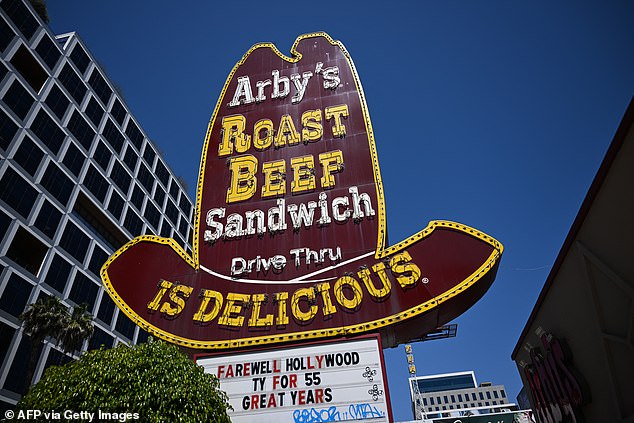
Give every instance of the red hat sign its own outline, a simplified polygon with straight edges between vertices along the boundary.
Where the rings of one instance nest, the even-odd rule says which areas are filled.
[[[414,339],[460,315],[482,296],[493,281],[504,248],[496,239],[469,227],[448,221],[433,221],[413,236],[390,246],[386,244],[386,215],[381,177],[369,113],[355,67],[343,45],[322,32],[299,36],[287,58],[271,44],[254,45],[230,72],[208,126],[202,154],[197,192],[192,256],[187,254],[174,240],[152,236],[137,237],[121,248],[104,264],[101,274],[105,287],[120,309],[142,328],[165,340],[195,349],[224,349],[375,332],[381,334],[384,347]]]

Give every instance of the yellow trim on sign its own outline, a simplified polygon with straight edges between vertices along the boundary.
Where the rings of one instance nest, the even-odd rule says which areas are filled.
[[[113,288],[107,272],[109,265],[120,255],[125,251],[140,242],[146,241],[168,245],[182,257],[187,256],[183,249],[172,239],[167,239],[154,236],[143,236],[135,238],[120,249],[105,263],[101,270],[101,276],[107,292],[119,307],[132,321],[143,329],[167,341],[190,348],[201,349],[224,349],[255,346],[273,343],[279,343],[309,339],[324,338],[342,335],[352,335],[377,330],[422,314],[454,297],[472,286],[492,269],[503,253],[503,246],[495,239],[471,227],[450,221],[439,220],[430,222],[426,228],[405,240],[386,250],[380,257],[391,255],[431,235],[436,228],[446,228],[466,233],[480,239],[495,248],[485,262],[467,278],[447,291],[417,306],[387,317],[354,325],[323,329],[238,339],[229,339],[203,342],[173,335],[151,324],[142,318],[131,309]],[[194,262],[190,259],[186,262],[195,269]]]
[[[503,252],[503,246],[495,239],[475,229],[458,223],[446,221],[431,221],[424,230],[386,249],[386,224],[385,201],[374,135],[364,94],[356,69],[349,54],[341,42],[334,40],[324,32],[316,32],[299,36],[291,48],[291,57],[285,56],[271,43],[259,43],[250,48],[229,74],[222,90],[208,126],[202,151],[198,180],[191,256],[173,239],[147,235],[136,237],[118,250],[105,262],[100,273],[106,290],[120,309],[136,324],[145,330],[167,341],[191,348],[218,349],[225,349],[337,336],[373,331],[392,324],[417,316],[450,299],[472,286],[494,267]],[[483,265],[462,282],[440,295],[420,305],[385,318],[350,326],[245,338],[202,342],[173,335],[149,323],[131,309],[114,289],[108,275],[108,268],[118,257],[133,246],[141,242],[157,243],[169,246],[176,253],[192,268],[192,273],[200,269],[199,232],[202,213],[201,209],[204,183],[204,173],[211,140],[211,132],[228,87],[238,69],[257,48],[268,48],[285,61],[296,64],[303,56],[295,49],[304,38],[321,37],[340,48],[349,64],[358,91],[366,129],[374,174],[378,205],[378,229],[377,246],[375,256],[377,260],[390,256],[427,237],[437,228],[447,228],[465,233],[481,240],[492,246],[494,250]]]

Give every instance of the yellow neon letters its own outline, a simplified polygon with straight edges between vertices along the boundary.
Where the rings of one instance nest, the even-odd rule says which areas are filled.
[[[255,175],[258,165],[258,159],[251,155],[237,156],[230,159],[229,167],[231,171],[231,182],[227,191],[226,202],[229,203],[247,200],[253,196],[257,189],[257,179]]]
[[[240,154],[247,152],[251,147],[258,151],[263,151],[272,147],[277,148],[298,145],[301,141],[305,144],[321,140],[324,136],[321,109],[303,111],[301,118],[301,129],[297,129],[291,115],[283,114],[276,130],[273,123],[269,118],[260,119],[253,124],[252,135],[246,132],[247,122],[245,116],[239,114],[223,117],[221,125],[221,136],[219,142],[218,157],[226,157],[235,153]],[[346,128],[342,121],[350,115],[347,104],[327,107],[324,112],[326,121],[332,120],[332,138],[342,138],[346,136]]]
[[[236,328],[246,326],[253,329],[266,330],[271,327],[289,325],[291,315],[293,321],[301,325],[310,325],[320,311],[324,319],[328,319],[339,311],[355,312],[364,306],[364,292],[375,302],[381,302],[390,295],[393,285],[405,289],[414,288],[421,277],[421,270],[412,260],[410,255],[406,251],[393,256],[387,265],[383,262],[377,262],[370,266],[364,266],[354,275],[349,274],[339,277],[332,287],[329,282],[297,288],[294,292],[260,293],[249,294],[229,292],[225,294],[211,289],[201,289],[198,298],[199,303],[191,305],[196,311],[191,318],[195,323],[208,324],[216,320],[217,325]],[[150,312],[158,311],[171,319],[180,317],[188,302],[196,301],[190,298],[193,287],[165,280],[161,280],[157,286],[157,292],[147,306]],[[365,307],[373,307],[372,302]],[[290,316],[288,313],[290,297]]]
[[[294,175],[293,180],[291,183],[291,192],[294,194],[305,191],[310,191],[315,189],[314,160],[312,155],[291,158],[291,166]]]

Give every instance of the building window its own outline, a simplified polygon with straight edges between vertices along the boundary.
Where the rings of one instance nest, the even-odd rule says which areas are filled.
[[[475,393],[471,393],[472,400],[475,401],[477,400],[476,395]]]
[[[22,216],[27,219],[38,194],[35,189],[13,169],[9,167],[5,172],[0,181],[0,198]]]
[[[15,36],[14,32],[8,23],[0,16],[0,52],[3,52],[13,40]]]
[[[70,103],[68,99],[59,87],[55,84],[53,84],[51,89],[48,94],[45,102],[60,120],[62,120]]]
[[[29,39],[34,35],[39,25],[37,21],[29,11],[27,7],[23,4],[21,0],[4,0],[0,5],[0,6],[5,12],[24,36]]]
[[[155,230],[155,232],[158,232],[160,221],[160,217],[161,215],[158,209],[149,201],[146,204],[145,212],[144,215],[145,217]]]
[[[36,117],[31,124],[31,129],[38,138],[50,149],[53,154],[57,155],[61,147],[66,135],[55,123],[43,109],[40,109]]]
[[[177,243],[178,244],[184,249],[185,247],[184,243],[180,236],[179,236],[174,232],[173,236],[172,237]]]
[[[11,342],[15,333],[15,329],[8,325],[0,321],[0,363],[4,362],[4,360],[11,344]]]
[[[434,398],[432,397],[430,397],[430,404],[433,405],[434,405]]]
[[[97,246],[95,246],[89,262],[88,268],[91,272],[97,276],[99,276],[101,268],[105,262],[106,262],[110,255],[104,251],[104,250]]]
[[[74,224],[70,221],[68,221],[65,228],[60,242],[60,246],[79,262],[83,264],[90,242],[89,237]]]
[[[62,162],[71,172],[74,176],[78,178],[86,158],[83,152],[72,142],[70,142]]]
[[[143,223],[141,219],[129,208],[124,221],[124,226],[133,236],[137,236],[142,234],[143,228]]]
[[[14,160],[28,173],[32,176],[34,176],[44,156],[44,152],[36,145],[30,137],[26,136],[23,139],[14,155]]]
[[[119,154],[124,143],[124,138],[123,136],[109,118],[107,120],[103,130],[103,135],[108,142],[113,148]]]
[[[26,280],[21,277],[16,273],[12,273],[0,298],[0,308],[15,317],[18,317],[24,310],[28,302],[33,286]]]
[[[168,200],[166,206],[166,213],[172,224],[177,225],[178,223],[178,211],[173,202],[169,199]]]
[[[50,69],[53,70],[58,61],[61,56],[61,53],[53,41],[46,35],[44,35],[38,44],[35,50]]]
[[[138,344],[147,342],[149,337],[149,333],[140,328],[139,329],[136,343]]]
[[[498,399],[499,397],[498,393],[497,391],[493,391],[494,398]]]
[[[18,126],[9,117],[4,110],[0,109],[0,146],[3,150],[7,150],[10,145],[13,138],[18,130]]]
[[[479,394],[480,400],[484,400],[484,397],[482,392],[479,392]]]
[[[141,188],[135,183],[134,186],[131,197],[131,201],[132,203],[137,209],[139,211],[143,210],[143,203],[145,196],[145,195]]]
[[[126,134],[132,142],[135,147],[140,151],[142,146],[143,140],[143,135],[136,124],[132,119],[129,119],[125,132]]]
[[[94,282],[81,272],[77,272],[73,282],[73,285],[69,294],[69,298],[77,304],[79,305],[84,304],[88,304],[88,310],[93,310],[98,292],[98,287]]]
[[[81,74],[85,73],[87,68],[90,63],[90,59],[79,43],[76,43],[71,54],[70,53],[70,58],[75,65],[77,67]]]
[[[33,89],[36,93],[39,92],[49,76],[44,69],[31,53],[24,45],[20,45],[20,46],[13,56],[10,61],[14,67]]]
[[[119,124],[121,126],[123,125],[127,112],[118,98],[116,98],[114,102],[112,107],[111,112],[112,115]]]
[[[129,144],[128,146],[123,160],[124,162],[132,172],[134,172],[136,167],[137,162],[139,157],[132,147]]]
[[[115,161],[113,166],[111,170],[111,178],[120,189],[126,194],[127,194],[131,180],[131,177],[124,168],[119,161]]]
[[[97,317],[98,318],[108,325],[112,324],[111,323],[115,308],[115,305],[107,293],[104,292],[102,296],[100,305],[98,310]]]
[[[486,395],[487,399],[491,399],[491,395],[490,391],[486,391]]]
[[[145,187],[148,192],[152,192],[154,177],[146,166],[146,165],[142,163],[139,167],[138,174],[137,176],[142,185]]]
[[[104,79],[96,68],[94,69],[88,82],[89,82],[95,93],[101,100],[104,105],[107,105],[111,95],[112,95],[112,91]]]
[[[154,160],[156,156],[156,153],[149,143],[146,143],[144,148],[143,157],[150,167],[151,168],[153,164]]]
[[[23,335],[14,357],[11,366],[4,383],[4,389],[23,395],[26,394],[28,385],[25,379],[25,375],[27,371],[31,349],[30,337]],[[35,356],[39,358],[41,354],[43,344],[41,342],[36,349]],[[7,1],[3,1],[0,5],[4,5]]]
[[[62,205],[66,206],[72,192],[74,185],[70,179],[66,175],[54,162],[49,162],[46,170],[40,184],[54,196]]]
[[[501,388],[500,393],[502,398],[506,398],[506,395],[504,390],[502,389]]]
[[[121,334],[128,339],[132,340],[134,335],[134,331],[136,326],[124,313],[120,311],[118,316],[116,325],[115,329]]]
[[[108,205],[108,211],[118,220],[120,219],[123,209],[124,205],[124,201],[119,194],[113,191]]]
[[[62,215],[62,213],[45,198],[44,201],[37,217],[36,221],[34,222],[34,226],[42,231],[46,235],[50,238],[54,238],[54,236],[59,225]]]
[[[104,114],[105,113],[103,109],[99,104],[95,97],[91,97],[86,107],[85,112],[86,114],[95,126],[95,127],[99,127],[99,125]]]
[[[22,120],[26,117],[35,100],[23,86],[15,79],[8,91],[4,94],[3,100],[15,114],[17,116]]]
[[[0,81],[2,81],[9,71],[6,66],[4,62],[0,62]]]
[[[155,171],[156,175],[159,180],[163,185],[163,186],[167,188],[169,181],[169,172],[168,170],[161,160],[157,160],[156,167]]]
[[[170,194],[174,200],[178,201],[179,188],[175,179],[172,179],[170,187]]]
[[[83,183],[94,196],[102,203],[105,201],[106,195],[108,190],[109,184],[106,179],[102,176],[96,168],[90,165],[84,179]]]
[[[93,335],[90,339],[88,347],[88,350],[98,349],[102,346],[106,348],[110,348],[113,346],[114,338],[99,328],[99,327],[95,326]]]
[[[158,185],[157,185],[155,190],[154,197],[155,202],[160,206],[158,207],[162,209],[166,195],[165,191]]]
[[[75,100],[77,104],[81,104],[87,89],[83,82],[67,62],[62,69],[59,75],[58,79],[68,92]]]
[[[180,234],[185,238],[189,237],[188,236],[189,231],[188,230],[188,224],[187,219],[183,216],[182,215],[180,219],[179,230]]]
[[[70,131],[84,148],[89,151],[93,140],[95,136],[95,132],[76,109],[69,121],[67,126]]]
[[[72,268],[71,264],[69,263],[59,255],[55,254],[48,269],[46,276],[44,281],[52,288],[56,290],[60,293],[63,293],[65,289],[66,283],[71,272]]]
[[[61,352],[54,348],[50,348],[48,353],[44,367],[44,370],[51,366],[58,366],[66,364],[74,360],[66,354]]]
[[[423,403],[426,407],[428,405],[427,400],[424,396],[423,398]]]
[[[455,403],[455,396],[453,395],[449,396],[451,397],[451,402],[454,403]]]
[[[179,207],[188,218],[190,216],[191,208],[191,204],[188,199],[186,195],[182,195],[179,201]]]
[[[6,253],[7,257],[35,276],[38,276],[43,262],[47,252],[48,248],[45,244],[27,230],[20,226],[16,232],[10,245]]]
[[[9,227],[10,227],[13,220],[10,216],[7,215],[4,211],[0,210],[0,242],[1,242],[4,236],[8,231]],[[0,274],[3,269],[4,269],[5,265],[0,265]]]
[[[163,219],[162,227],[160,232],[160,236],[166,238],[170,238],[171,236],[171,229],[172,229],[167,220]]]
[[[94,159],[104,172],[107,172],[110,159],[112,155],[111,151],[107,147],[103,142],[99,141],[94,153],[93,157]]]
[[[117,224],[113,224],[111,220],[104,214],[102,208],[98,206],[92,201],[81,191],[78,195],[73,208],[73,215],[77,217],[80,221],[84,223],[87,229],[92,232],[92,239],[99,239],[109,246],[112,251],[116,250],[126,243],[129,239],[121,230]]]

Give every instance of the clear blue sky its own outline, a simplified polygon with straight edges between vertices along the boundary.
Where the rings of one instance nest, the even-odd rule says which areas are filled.
[[[352,56],[362,80],[376,136],[386,195],[390,239],[393,244],[423,228],[430,219],[454,220],[487,232],[506,246],[496,282],[480,302],[458,319],[458,338],[413,345],[419,374],[474,370],[478,380],[504,384],[512,401],[522,386],[510,355],[634,90],[634,3],[630,1],[506,1],[316,2],[270,2],[48,1],[51,26],[56,33],[76,30],[111,78],[122,89],[128,104],[150,138],[158,144],[172,168],[187,180],[193,195],[206,126],[229,71],[253,43],[271,41],[286,53],[299,34],[321,30],[342,41]],[[385,351],[395,420],[411,419],[405,353],[401,347]]]

